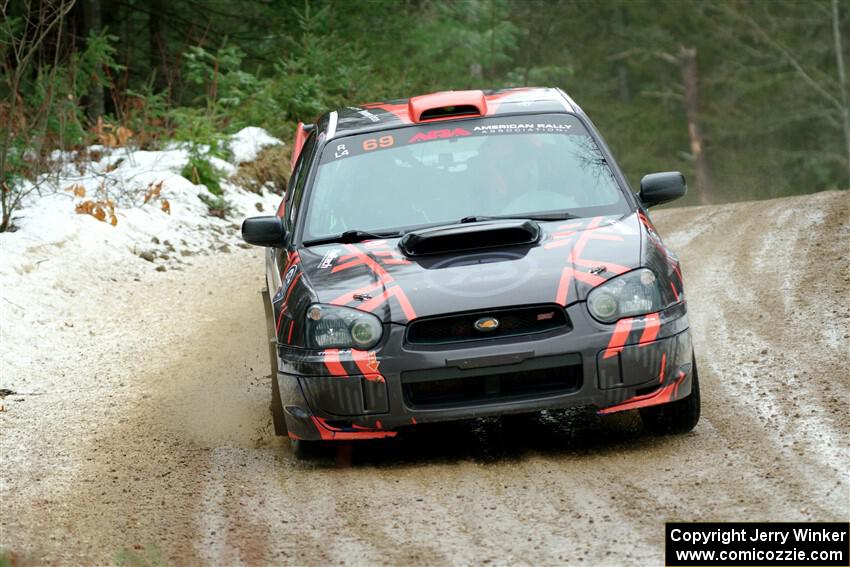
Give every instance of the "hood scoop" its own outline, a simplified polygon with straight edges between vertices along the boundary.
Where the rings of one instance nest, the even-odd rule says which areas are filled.
[[[503,247],[534,244],[540,240],[541,229],[536,222],[529,220],[504,220],[459,224],[416,231],[406,234],[399,242],[399,246],[403,253],[411,257]]]

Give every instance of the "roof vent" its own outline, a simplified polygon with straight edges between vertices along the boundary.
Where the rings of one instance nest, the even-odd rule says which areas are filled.
[[[479,90],[472,91],[453,91],[430,94],[411,98],[408,104],[409,115],[414,122],[418,122],[472,116],[481,116],[487,114],[486,100],[483,92]]]
[[[426,110],[420,116],[419,121],[423,121],[442,118],[448,118],[464,116],[478,116],[482,113],[475,106],[469,105],[461,105],[457,106],[450,106],[434,108]]]

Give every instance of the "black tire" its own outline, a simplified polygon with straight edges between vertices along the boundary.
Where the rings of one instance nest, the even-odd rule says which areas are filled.
[[[271,399],[270,406],[274,431],[277,436],[287,436],[287,430],[277,378],[278,371],[277,348],[277,340],[271,303],[268,289],[264,288],[261,293],[264,306],[267,331],[267,337],[271,374]]]
[[[692,391],[686,398],[669,403],[640,409],[639,412],[644,425],[650,432],[658,434],[677,434],[689,432],[695,427],[699,420],[701,407],[698,373],[695,358],[693,362]]]
[[[280,436],[287,436],[288,432],[283,410],[276,373],[272,377],[272,391],[271,408],[272,419],[275,435]]]

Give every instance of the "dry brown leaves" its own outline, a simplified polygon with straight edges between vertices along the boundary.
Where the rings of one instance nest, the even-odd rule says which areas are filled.
[[[123,126],[119,125],[118,126],[104,122],[102,117],[98,117],[97,121],[94,127],[94,131],[100,144],[106,147],[112,148],[126,146],[127,143],[134,135],[133,131]]]
[[[103,186],[96,193],[93,197],[87,198],[87,190],[82,184],[76,183],[65,188],[66,192],[72,193],[74,197],[82,200],[75,204],[75,213],[80,214],[87,214],[102,222],[107,222],[113,226],[117,225],[118,221],[115,202],[110,198]],[[144,194],[144,204],[159,202],[160,209],[167,214],[171,214],[170,202],[162,196],[163,180],[149,184]]]
[[[84,199],[75,204],[75,212],[78,214],[87,214],[102,222],[107,222],[113,226],[116,226],[118,221],[115,211],[115,204],[111,199],[103,198],[85,199],[86,195],[86,189],[82,184],[76,183],[66,188],[65,191],[71,193],[77,198]]]
[[[75,209],[76,213],[81,214],[88,214],[102,222],[108,222],[113,226],[117,225],[117,217],[115,213],[115,205],[113,201],[109,200],[95,200],[89,199],[76,204]]]
[[[161,195],[163,180],[149,184],[144,197],[144,205],[157,199],[160,201],[160,207],[163,212],[170,214],[170,204],[168,200]]]
[[[73,193],[75,197],[81,197],[79,198],[85,197],[86,193],[86,188],[81,184],[77,183],[72,185],[65,189],[65,191]]]

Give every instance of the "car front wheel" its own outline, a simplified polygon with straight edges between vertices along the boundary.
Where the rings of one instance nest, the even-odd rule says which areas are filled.
[[[271,374],[271,402],[270,406],[274,431],[277,436],[287,436],[287,430],[277,378],[278,371],[277,352],[277,339],[275,330],[273,313],[268,288],[264,288],[261,293],[264,306],[267,331],[267,341],[269,354]]]

